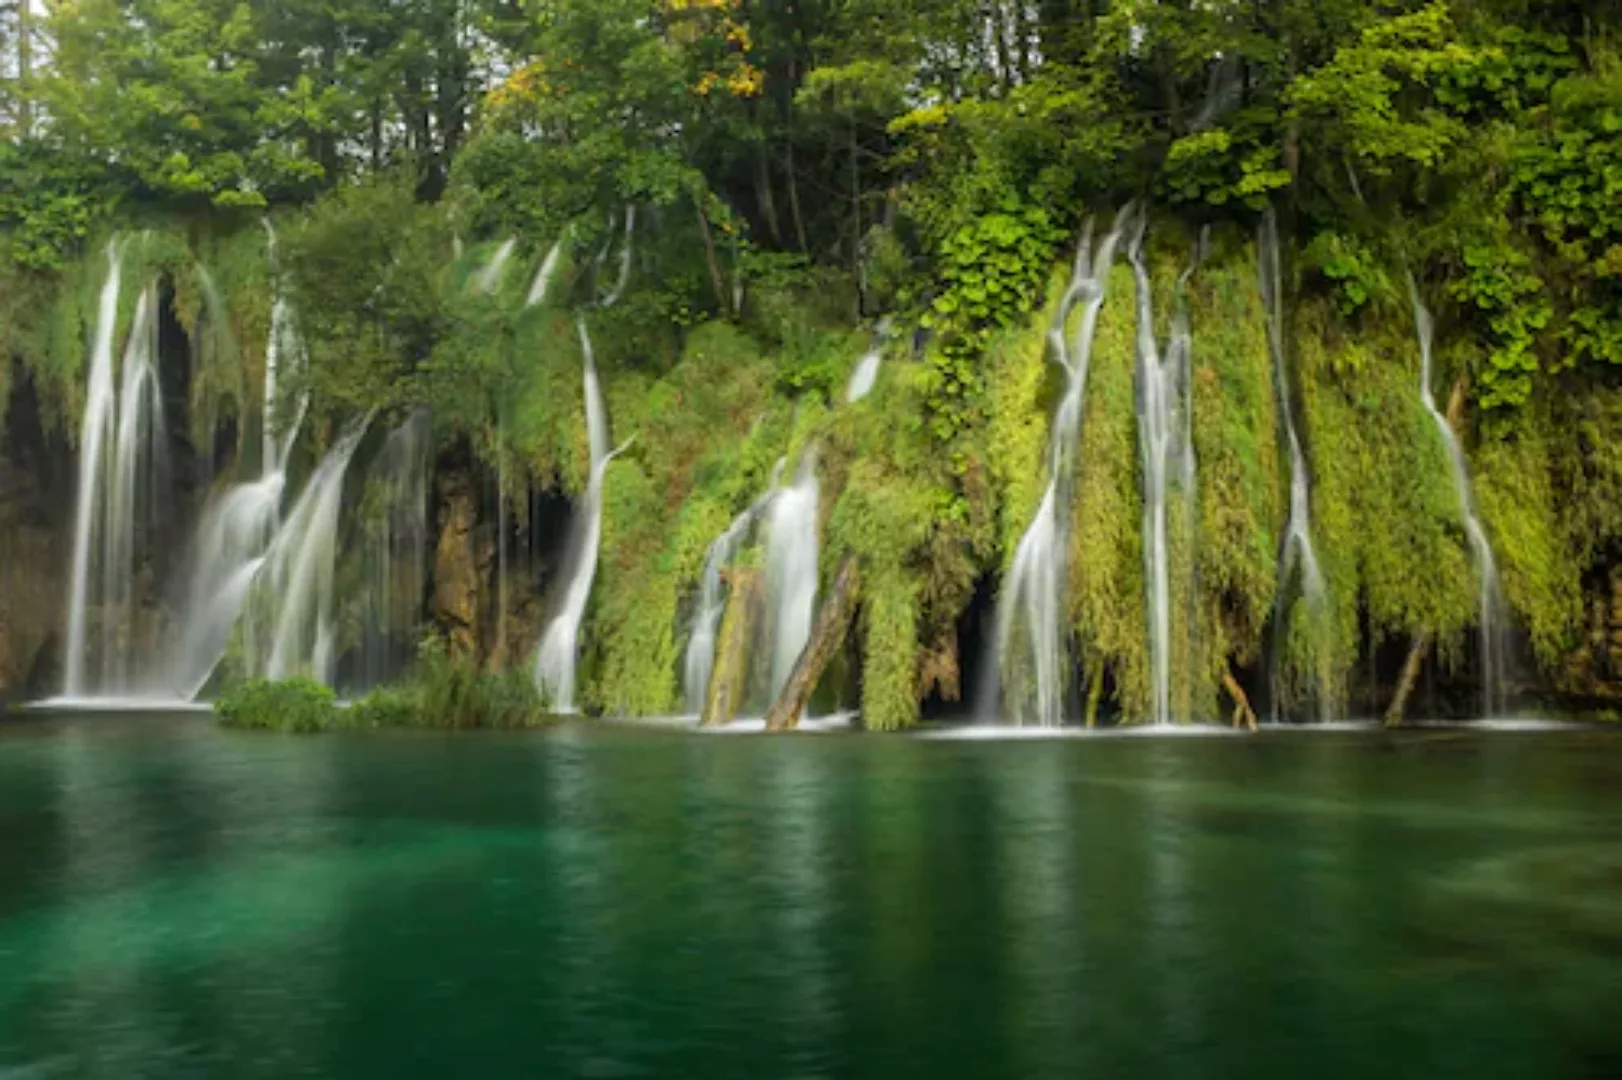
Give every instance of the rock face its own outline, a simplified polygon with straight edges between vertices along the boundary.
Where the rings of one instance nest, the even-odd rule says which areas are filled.
[[[449,654],[456,659],[475,659],[479,650],[481,580],[477,537],[478,515],[472,482],[463,470],[440,472],[436,485],[440,527],[435,552],[432,590],[429,617],[444,635]]]
[[[14,459],[10,453],[0,453],[0,701],[6,702],[51,695],[59,689],[61,629],[65,607],[68,534],[49,511],[39,468]]]

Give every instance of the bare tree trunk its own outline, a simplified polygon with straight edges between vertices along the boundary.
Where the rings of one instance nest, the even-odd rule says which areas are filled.
[[[854,614],[860,586],[859,567],[854,555],[846,555],[841,563],[831,591],[819,611],[810,638],[768,715],[766,725],[768,731],[793,730],[798,724],[808,701],[827,665],[842,646]]]
[[[768,156],[764,142],[757,146],[756,159],[756,185],[757,201],[769,235],[775,245],[781,246],[782,240],[780,226],[772,188]]]
[[[798,191],[796,170],[792,140],[786,144],[785,155],[786,172],[788,176],[790,208],[795,228],[798,244],[802,255],[810,255]]]
[[[1104,681],[1104,666],[1101,661],[1094,664],[1091,671],[1085,714],[1085,724],[1088,729],[1096,727],[1098,711],[1102,697]]]
[[[1389,728],[1402,726],[1407,702],[1416,684],[1431,643],[1430,633],[1426,632],[1415,636],[1402,669],[1393,698],[1384,716],[1384,725]]]
[[[857,303],[855,315],[859,322],[865,308],[865,299],[862,278],[862,257],[861,246],[862,234],[860,176],[856,122],[853,114],[850,121],[849,132],[850,179],[851,183],[852,238],[851,259],[853,278],[857,285]]]
[[[1251,731],[1257,731],[1257,716],[1244,690],[1230,670],[1223,670],[1222,684],[1236,704],[1232,716],[1232,726],[1237,729],[1242,723]]]
[[[761,583],[760,571],[752,569],[735,569],[730,574],[730,595],[719,630],[717,654],[706,696],[701,725],[708,727],[725,725],[734,719],[746,693],[750,643],[759,606]]]
[[[720,266],[711,228],[701,200],[696,193],[693,198],[698,220],[709,276],[721,310],[726,313],[731,310],[730,302],[725,285],[724,275]]]

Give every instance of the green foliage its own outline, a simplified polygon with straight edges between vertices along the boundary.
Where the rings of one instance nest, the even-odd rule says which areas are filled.
[[[308,678],[279,681],[256,679],[245,681],[227,689],[215,702],[214,710],[221,726],[240,729],[258,729],[307,734],[329,730],[334,724],[338,711],[333,690]]]
[[[1140,721],[1148,712],[1149,693],[1148,626],[1141,527],[1144,506],[1138,481],[1138,450],[1134,400],[1136,322],[1133,274],[1119,262],[1110,274],[1094,340],[1089,383],[1084,408],[1072,510],[1069,615],[1084,671],[1101,665],[1110,673],[1123,720]]]
[[[1316,234],[1301,253],[1305,268],[1316,271],[1333,284],[1335,299],[1343,315],[1352,316],[1372,301],[1390,301],[1398,299],[1398,293],[1378,256],[1353,237],[1330,231]]]
[[[425,640],[408,687],[418,700],[415,715],[422,726],[456,729],[489,728],[527,728],[540,726],[548,721],[539,692],[527,671],[511,670],[495,673],[480,671],[467,662],[451,659],[439,641]],[[409,716],[398,699],[385,699],[369,703],[360,715],[375,721],[391,717],[397,721]]]
[[[1478,371],[1481,386],[1476,399],[1486,409],[1523,405],[1529,400],[1533,387],[1532,375],[1540,368],[1535,348],[1537,333],[1548,325],[1553,311],[1543,294],[1544,282],[1529,269],[1530,259],[1503,239],[1466,243],[1462,252],[1464,276],[1448,284],[1449,295],[1473,308],[1488,335],[1485,362]]]

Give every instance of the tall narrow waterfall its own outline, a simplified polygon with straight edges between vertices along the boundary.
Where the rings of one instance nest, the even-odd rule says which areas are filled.
[[[1303,594],[1311,609],[1320,610],[1325,601],[1325,584],[1311,536],[1309,483],[1305,457],[1297,431],[1287,370],[1283,317],[1282,274],[1276,218],[1270,206],[1263,214],[1258,239],[1258,256],[1261,290],[1266,310],[1268,339],[1273,361],[1275,388],[1290,461],[1290,500],[1286,531],[1277,579],[1281,613],[1277,625],[1282,625],[1283,597],[1292,575],[1299,569]],[[1274,659],[1275,711],[1277,707],[1277,655]]]
[[[624,447],[609,453],[607,423],[598,380],[590,336],[583,319],[577,322],[583,351],[584,396],[590,458],[588,486],[576,519],[568,564],[571,568],[557,611],[544,632],[536,654],[535,675],[538,684],[555,712],[566,713],[575,711],[576,668],[579,630],[596,572],[601,528],[602,490],[606,466]]]
[[[771,648],[770,686],[773,697],[781,690],[809,639],[816,604],[819,542],[818,535],[819,488],[814,447],[807,447],[802,453],[793,485],[779,489],[770,502],[767,524],[766,584]]]
[[[1436,402],[1432,391],[1433,319],[1421,298],[1411,274],[1408,280],[1421,356],[1420,398],[1424,408],[1439,432],[1447,451],[1451,474],[1477,573],[1481,672],[1484,716],[1491,717],[1502,707],[1502,616],[1504,601],[1495,557],[1477,510],[1469,468],[1459,438]]]
[[[1164,358],[1160,358],[1155,338],[1151,281],[1142,254],[1147,221],[1141,221],[1127,252],[1134,271],[1137,296],[1137,413],[1144,508],[1143,535],[1151,676],[1151,721],[1161,725],[1171,721],[1172,632],[1171,605],[1171,544],[1168,503],[1173,484],[1183,497],[1182,534],[1187,541],[1186,554],[1192,569],[1192,539],[1195,462],[1191,434],[1191,335],[1185,306],[1179,304],[1174,313],[1172,331]]]
[[[995,721],[1000,704],[1015,724],[1061,725],[1066,671],[1061,627],[1069,524],[1069,506],[1093,337],[1116,247],[1128,213],[1124,209],[1108,232],[1094,249],[1091,219],[1082,232],[1070,282],[1048,334],[1049,350],[1066,375],[1065,389],[1053,416],[1047,457],[1049,482],[1033,519],[1018,544],[996,608],[994,654],[979,709],[987,722]],[[1072,316],[1079,305],[1082,311],[1073,336],[1069,336]]]
[[[166,437],[157,367],[157,299],[155,286],[150,286],[139,296],[115,386],[115,337],[121,286],[120,254],[116,242],[107,247],[108,273],[101,292],[87,378],[87,394],[80,442],[79,475],[72,560],[64,691],[70,697],[131,691],[139,597],[137,589],[138,559],[151,551],[144,531],[151,518],[141,512],[155,505],[166,469]],[[92,610],[99,617],[98,675],[90,675],[88,632]]]
[[[723,575],[728,566],[732,563],[754,524],[768,508],[778,493],[778,481],[785,462],[779,459],[767,491],[733,520],[708,548],[701,580],[697,607],[692,618],[684,663],[684,698],[690,711],[702,712],[713,668],[717,636],[727,597]]]
[[[624,234],[618,262],[618,271],[616,280],[610,292],[601,299],[600,306],[606,308],[614,306],[622,297],[628,283],[632,265],[634,235],[636,216],[635,205],[627,204],[624,214]],[[600,267],[606,256],[609,244],[605,243],[604,247],[597,260]]]

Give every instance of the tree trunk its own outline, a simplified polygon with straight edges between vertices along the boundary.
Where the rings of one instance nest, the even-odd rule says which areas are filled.
[[[1251,731],[1257,731],[1257,716],[1244,690],[1230,670],[1223,670],[1222,684],[1236,704],[1232,716],[1232,726],[1237,729],[1242,723]]]
[[[860,176],[856,122],[853,114],[850,120],[849,133],[850,178],[851,184],[852,237],[851,260],[853,279],[857,284],[857,302],[855,316],[859,322],[865,308],[865,291],[862,280],[862,262],[861,241],[862,237]]]
[[[32,133],[32,99],[33,89],[31,81],[32,59],[32,23],[31,0],[17,0],[18,122],[20,134],[26,138]]]
[[[749,658],[749,644],[754,632],[761,591],[761,574],[755,569],[736,569],[730,572],[730,596],[720,624],[716,659],[707,691],[701,724],[710,727],[727,724],[735,717],[746,693]]]
[[[1414,638],[1401,672],[1393,698],[1384,716],[1384,724],[1388,729],[1402,726],[1407,702],[1416,684],[1431,642],[1430,633],[1421,633]]]
[[[712,232],[700,197],[696,193],[693,198],[698,220],[709,276],[721,310],[726,313],[731,310],[723,273],[720,266]]]
[[[768,157],[764,141],[757,146],[756,157],[756,188],[758,205],[768,233],[774,245],[781,246],[782,241],[779,221],[772,189]]]
[[[785,158],[791,214],[794,224],[799,247],[802,255],[809,255],[807,237],[798,194],[796,171],[792,140],[786,144]]]
[[[1104,664],[1100,661],[1094,664],[1091,673],[1085,713],[1085,726],[1090,729],[1096,726],[1098,711],[1102,697],[1104,682]]]
[[[842,646],[854,614],[860,586],[858,564],[854,556],[846,555],[840,565],[832,590],[823,603],[813,627],[811,636],[768,715],[766,726],[768,731],[792,730],[797,726],[807,703],[827,665]]]

